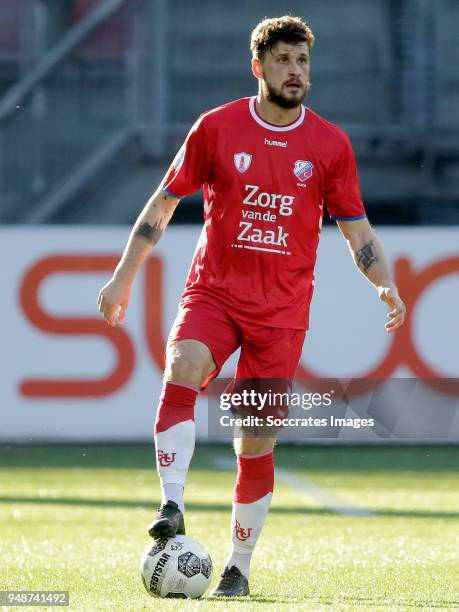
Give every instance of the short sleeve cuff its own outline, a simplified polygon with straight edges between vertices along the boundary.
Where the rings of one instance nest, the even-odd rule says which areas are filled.
[[[346,217],[330,216],[331,220],[338,221],[342,220],[343,221],[354,221],[362,219],[366,217],[368,215],[364,214],[359,216],[353,217]]]
[[[180,199],[185,196],[179,196],[171,192],[171,191],[164,187],[162,187],[163,192],[164,192],[168,195],[176,199]]]

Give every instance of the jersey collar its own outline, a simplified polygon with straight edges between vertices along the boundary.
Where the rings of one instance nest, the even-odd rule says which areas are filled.
[[[297,120],[290,124],[283,126],[278,126],[269,123],[265,121],[260,117],[256,111],[255,104],[256,96],[254,96],[249,99],[249,106],[250,112],[253,118],[258,124],[267,129],[272,131],[279,132],[284,132],[289,131],[294,129],[303,123],[305,116],[305,107],[301,104],[301,111],[299,116]]]

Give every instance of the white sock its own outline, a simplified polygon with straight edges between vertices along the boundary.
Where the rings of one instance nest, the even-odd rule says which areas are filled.
[[[245,504],[236,502],[233,502],[233,508],[231,525],[232,547],[231,553],[224,566],[229,568],[236,564],[242,574],[249,578],[249,573],[250,563],[253,551],[266,519],[267,514],[271,503],[272,494],[271,492],[252,503]]]
[[[225,567],[230,568],[235,565],[247,579],[249,578],[250,564],[253,551],[241,553],[234,550],[234,547],[230,555],[225,563]]]
[[[184,511],[183,492],[188,472],[189,465],[194,452],[195,440],[195,423],[191,420],[182,421],[170,427],[166,430],[155,434],[156,457],[157,461],[157,469],[161,485],[162,499],[162,503],[168,500],[174,501],[178,505],[182,512]]]
[[[185,510],[183,496],[184,487],[180,484],[172,483],[164,483],[161,487],[162,494],[161,505],[166,504],[168,500],[175,502],[178,506],[183,514]]]

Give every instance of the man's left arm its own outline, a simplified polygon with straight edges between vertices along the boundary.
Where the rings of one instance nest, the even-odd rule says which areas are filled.
[[[362,273],[377,289],[380,299],[387,303],[390,309],[388,316],[389,320],[385,326],[387,332],[392,332],[401,327],[405,319],[406,307],[400,297],[392,276],[382,245],[366,217],[353,221],[337,220],[338,225],[349,246],[352,255],[357,266]]]

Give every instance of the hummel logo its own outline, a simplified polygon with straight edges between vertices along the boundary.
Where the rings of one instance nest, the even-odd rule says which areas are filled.
[[[274,146],[286,148],[288,145],[287,141],[282,141],[270,140],[266,138],[264,140],[264,144]]]

